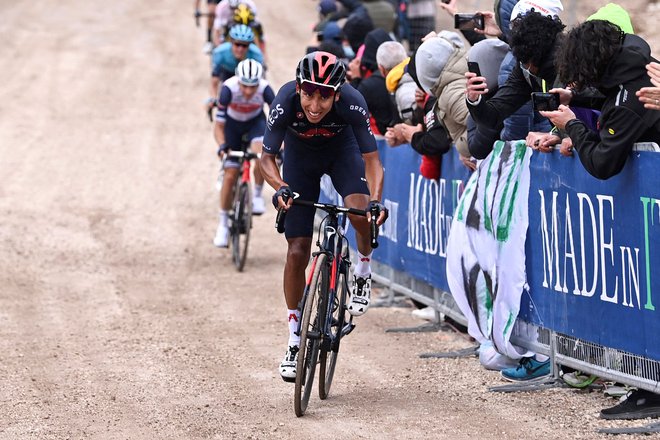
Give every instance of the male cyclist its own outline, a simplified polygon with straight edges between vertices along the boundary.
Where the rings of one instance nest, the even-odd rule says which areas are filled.
[[[231,28],[229,35],[231,41],[223,43],[215,48],[212,53],[212,69],[210,89],[209,109],[213,104],[213,98],[218,97],[218,91],[222,82],[231,77],[234,76],[235,70],[239,62],[246,59],[254,59],[263,65],[263,55],[259,48],[253,43],[254,39],[254,35],[250,27],[243,25],[236,25]]]
[[[218,99],[214,130],[215,139],[219,147],[218,153],[221,159],[228,150],[240,150],[242,137],[247,134],[250,144],[251,151],[255,153],[261,153],[261,144],[266,126],[265,121],[265,115],[263,111],[264,104],[270,105],[274,98],[274,91],[266,81],[262,79],[263,67],[257,60],[247,59],[238,64],[235,76],[224,82]],[[240,173],[237,160],[229,157],[224,161],[224,174],[220,197],[219,222],[213,244],[218,247],[228,247],[228,212],[231,206],[233,196],[232,191]],[[261,194],[264,180],[258,164],[254,168],[255,184],[253,198],[253,214],[260,215],[265,211],[264,201]]]
[[[207,28],[207,40],[203,47],[203,53],[210,54],[214,46],[212,38],[212,32],[214,24],[214,18],[216,14],[216,5],[222,0],[207,0],[207,18],[206,22]],[[194,0],[194,16],[197,21],[202,14],[200,10],[200,6],[201,0]]]
[[[246,5],[251,11],[255,17],[257,14],[257,6],[253,0],[222,0],[215,10],[215,17],[213,22],[214,36],[214,40],[218,45],[222,42],[232,24],[236,12],[240,5]]]
[[[227,38],[229,31],[233,25],[242,24],[249,26],[253,31],[256,43],[266,59],[265,40],[264,31],[261,22],[257,20],[254,12],[246,3],[241,3],[234,11],[233,20],[225,31],[225,35],[224,38]]]
[[[280,374],[285,381],[295,380],[300,337],[297,333],[300,316],[299,304],[302,298],[305,282],[305,269],[309,260],[313,233],[314,209],[292,204],[294,190],[304,200],[317,201],[320,193],[320,180],[324,173],[329,175],[346,206],[359,209],[374,209],[378,211],[377,224],[382,224],[388,216],[387,209],[380,203],[383,180],[383,170],[369,122],[369,115],[365,100],[352,86],[344,84],[346,71],[343,63],[330,53],[318,51],[305,55],[298,64],[295,81],[288,82],[280,89],[271,106],[264,138],[261,162],[262,172],[267,182],[277,191],[272,200],[277,207],[288,211],[285,220],[285,232],[288,248],[283,280],[289,327],[288,349],[280,367]],[[354,317],[366,312],[370,303],[371,285],[371,257],[369,220],[363,217],[349,216],[356,233],[358,256],[351,295],[347,308]],[[287,144],[282,177],[274,158],[283,141]]]

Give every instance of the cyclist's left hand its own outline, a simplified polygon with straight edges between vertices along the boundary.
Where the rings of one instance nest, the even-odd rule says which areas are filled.
[[[387,219],[389,215],[389,210],[380,202],[376,200],[371,200],[369,203],[367,210],[367,220],[371,222],[371,216],[372,210],[378,213],[377,221],[377,225],[382,225]]]

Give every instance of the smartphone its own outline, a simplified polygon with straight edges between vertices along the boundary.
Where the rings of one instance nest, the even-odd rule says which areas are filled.
[[[533,107],[535,111],[554,111],[558,109],[560,102],[559,98],[559,94],[555,93],[550,93],[532,92],[532,99]]]
[[[463,30],[472,30],[477,29],[484,30],[484,18],[483,14],[478,13],[474,14],[454,14],[454,24],[456,29]]]
[[[468,61],[467,63],[468,67],[468,71],[474,73],[479,77],[482,76],[481,73],[478,63],[473,61]],[[482,84],[482,82],[478,82],[480,83],[474,83],[477,84]]]

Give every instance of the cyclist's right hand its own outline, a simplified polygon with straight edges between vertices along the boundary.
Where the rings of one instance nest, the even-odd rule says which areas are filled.
[[[272,197],[272,202],[275,208],[279,210],[280,209],[288,210],[292,204],[294,195],[292,191],[289,186],[284,185],[280,187]]]

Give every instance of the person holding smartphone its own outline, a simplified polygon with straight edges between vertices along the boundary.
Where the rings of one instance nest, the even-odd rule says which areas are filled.
[[[541,113],[552,121],[555,126],[567,133],[572,140],[573,146],[586,170],[596,178],[607,179],[619,173],[624,166],[635,142],[654,142],[660,144],[660,113],[645,108],[643,103],[636,98],[636,92],[652,84],[645,67],[653,60],[648,43],[638,36],[624,33],[619,26],[604,20],[590,20],[572,29],[557,54],[559,76],[562,82],[572,85],[574,90],[579,91],[588,87],[596,87],[605,98],[601,108],[598,134],[589,129],[567,105],[560,105],[558,110]]]
[[[503,121],[529,101],[531,92],[548,92],[555,82],[556,74],[554,63],[554,54],[560,43],[558,38],[565,27],[557,15],[562,10],[557,7],[548,11],[553,15],[548,15],[538,12],[532,5],[528,10],[520,9],[517,4],[512,15],[510,45],[513,55],[517,60],[507,80],[492,97],[488,98],[490,91],[486,84],[472,72],[466,72],[467,83],[466,96],[470,114],[478,126],[497,127],[502,126]]]

